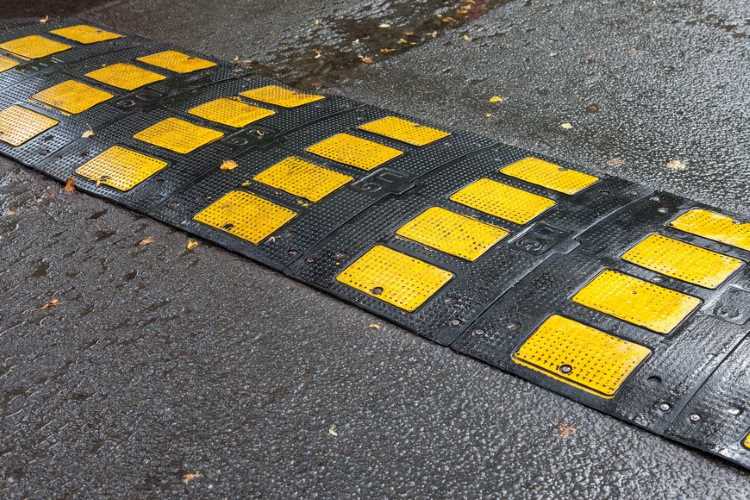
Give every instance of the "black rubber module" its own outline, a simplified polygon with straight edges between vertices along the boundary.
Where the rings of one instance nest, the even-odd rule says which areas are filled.
[[[361,104],[342,97],[301,94],[230,63],[128,35],[91,42],[109,29],[75,19],[45,23],[19,22],[0,37],[0,153],[62,181],[73,179],[77,188],[117,202],[226,247],[399,324],[427,338],[650,431],[750,467],[748,399],[750,299],[750,227],[717,209],[506,145],[468,132],[446,131],[390,111]],[[135,87],[94,79],[90,73],[115,64],[128,64],[162,78]],[[110,96],[92,105],[86,92],[63,90],[43,98],[46,90],[73,80]],[[34,52],[63,43],[70,47],[44,56]],[[74,39],[49,32],[74,25]]]

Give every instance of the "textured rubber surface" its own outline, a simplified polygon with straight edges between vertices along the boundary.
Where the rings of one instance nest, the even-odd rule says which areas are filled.
[[[629,422],[750,467],[750,453],[744,444],[750,425],[746,410],[750,276],[744,263],[750,258],[746,227],[719,210],[615,178],[585,172],[566,164],[465,132],[448,131],[342,98],[302,95],[213,58],[127,36],[83,44],[48,32],[82,24],[73,20],[56,25],[26,26],[0,36],[0,44],[16,48],[21,37],[40,36],[71,47],[6,68],[0,75],[0,112],[11,109],[0,136],[1,153],[63,181],[73,176],[78,188],[113,200],[215,242],[390,319],[422,335]],[[113,95],[74,114],[33,97],[72,79]],[[678,262],[658,260],[652,249],[645,258],[622,257],[655,234],[704,250]],[[115,85],[85,75],[114,64],[131,64],[167,77],[152,83]],[[415,231],[414,221],[437,210],[459,216]],[[27,133],[28,121],[16,118],[17,111],[46,117]],[[603,276],[609,277],[604,291],[619,298],[609,299],[590,286]],[[323,175],[327,179],[313,190],[300,177]],[[274,111],[263,118],[245,113],[249,106]],[[73,34],[86,38],[103,30],[79,27]],[[298,167],[267,173],[274,165],[287,165],[292,157]],[[247,104],[241,107],[209,104],[221,99]],[[129,152],[149,158],[135,166]],[[595,300],[573,300],[587,291]],[[91,97],[73,91],[74,102]],[[20,134],[27,140],[5,141]],[[16,61],[16,53],[1,54]]]

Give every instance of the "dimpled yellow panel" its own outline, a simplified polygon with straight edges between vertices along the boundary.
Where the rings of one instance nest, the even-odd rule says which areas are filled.
[[[324,99],[325,96],[306,93],[276,85],[270,85],[259,88],[245,91],[240,94],[241,95],[257,101],[275,105],[287,108],[293,108],[297,107]]]
[[[472,183],[453,194],[450,198],[453,201],[485,213],[519,224],[526,224],[540,215],[556,204],[554,200],[535,194],[489,179],[483,178]]]
[[[178,118],[167,118],[137,133],[132,137],[146,143],[182,154],[187,154],[224,136],[223,132],[200,126]]]
[[[629,262],[651,270],[680,280],[714,290],[743,265],[743,261],[693,245],[657,234],[651,234],[625,253],[622,258]]]
[[[131,91],[152,83],[167,79],[164,75],[130,64],[124,63],[116,63],[90,72],[85,75],[85,76],[111,86],[125,90]]]
[[[417,242],[440,251],[471,261],[475,261],[490,248],[508,235],[508,231],[503,229],[439,207],[432,207],[408,222],[397,231],[397,235]]]
[[[34,95],[33,99],[71,114],[78,114],[112,98],[113,94],[74,80],[68,80],[41,91]]]
[[[748,434],[743,441],[743,446],[746,448],[750,449],[750,434]]]
[[[58,36],[72,40],[82,44],[90,44],[122,38],[123,35],[116,33],[107,31],[91,25],[81,24],[52,30],[49,32]]]
[[[0,55],[0,72],[3,72],[13,68],[17,66],[18,62],[8,57]]]
[[[0,43],[0,49],[28,59],[35,59],[42,58],[70,49],[72,46],[38,35],[29,35],[23,37]]]
[[[192,108],[188,112],[193,115],[228,126],[236,128],[240,128],[264,118],[276,114],[271,110],[251,105],[235,99],[225,97],[212,100]]]
[[[352,177],[314,164],[297,157],[288,157],[273,165],[256,175],[253,180],[306,199],[313,202],[319,201],[334,191],[351,181]]]
[[[415,146],[424,146],[451,135],[447,132],[417,123],[394,116],[388,116],[364,124],[358,127],[361,130],[380,135],[406,143]]]
[[[172,50],[168,50],[137,58],[138,61],[175,72],[183,74],[210,68],[216,66],[214,62],[177,51]]]
[[[260,243],[295,217],[297,213],[251,193],[240,191],[231,191],[220,198],[194,216],[194,220],[223,231],[256,245]]]
[[[339,133],[315,144],[307,148],[307,151],[327,159],[368,171],[373,169],[401,155],[402,151],[365,139],[344,133]]]
[[[574,302],[625,321],[644,327],[661,334],[668,334],[683,320],[701,304],[700,299],[612,270],[605,270],[583,288],[572,298]]]
[[[0,141],[4,142],[12,146],[19,146],[58,124],[58,121],[41,114],[20,106],[14,105],[0,111]]]
[[[564,168],[556,164],[534,157],[526,157],[505,167],[500,170],[503,174],[556,191],[569,195],[573,195],[585,189],[599,181],[598,177],[574,170]]]
[[[725,215],[703,209],[691,209],[671,222],[671,226],[682,231],[693,234],[712,240],[739,248],[750,251],[750,222],[741,223]]]
[[[337,281],[352,287],[368,295],[393,305],[408,312],[413,312],[452,279],[452,273],[384,246],[377,245],[363,255],[337,276]]]
[[[109,186],[122,191],[128,191],[167,166],[167,162],[121,146],[113,146],[98,155],[76,169],[76,173],[97,183]]]
[[[646,347],[625,340],[559,315],[553,315],[544,322],[521,346],[513,356],[513,362],[590,393],[610,400],[632,372],[649,356],[651,351]]]

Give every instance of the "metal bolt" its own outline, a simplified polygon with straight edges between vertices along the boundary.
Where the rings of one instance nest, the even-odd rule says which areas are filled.
[[[569,365],[565,364],[565,365],[560,366],[559,370],[563,373],[566,374],[568,374],[572,372],[572,367]]]
[[[671,408],[671,406],[667,403],[662,403],[659,405],[659,409],[664,412],[666,412],[670,410]]]
[[[689,420],[694,423],[696,423],[700,421],[701,419],[700,415],[696,414],[692,414],[689,416]]]

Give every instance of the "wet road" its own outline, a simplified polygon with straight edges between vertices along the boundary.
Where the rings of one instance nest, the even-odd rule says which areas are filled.
[[[551,498],[655,497],[747,497],[748,474],[716,459],[652,436],[430,343],[241,258],[205,243],[188,253],[184,234],[90,196],[62,193],[59,185],[8,161],[0,161],[0,491],[7,497],[332,497],[359,496]],[[87,14],[125,32],[135,32],[254,65],[259,71],[490,136],[749,214],[746,205],[750,165],[749,101],[750,6],[740,0],[699,3],[635,1],[376,2],[126,0],[97,6]],[[13,8],[25,16],[61,12],[60,4],[42,2]],[[504,96],[501,104],[488,103],[493,95]]]

